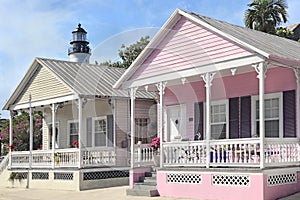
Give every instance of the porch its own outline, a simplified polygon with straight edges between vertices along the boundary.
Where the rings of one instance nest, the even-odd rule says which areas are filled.
[[[44,169],[74,168],[78,168],[103,167],[110,167],[116,165],[116,154],[114,148],[104,150],[100,148],[86,148],[82,150],[75,148],[69,148],[67,149],[55,149],[54,151],[50,150],[36,150],[31,152],[29,151],[19,151],[11,152],[10,156],[10,168],[13,169],[23,169],[21,168],[39,169],[43,168]]]
[[[299,166],[300,156],[299,146],[300,142],[300,138],[265,138],[263,148],[261,148],[260,138],[245,138],[241,139],[225,139],[205,141],[187,141],[167,142],[163,143],[163,157],[162,167],[167,168],[189,167],[204,168],[220,167],[233,168],[257,168],[259,169],[262,164],[265,168],[284,167],[290,167]],[[142,144],[136,146],[135,155],[135,167],[148,166],[153,165],[153,159],[154,153],[150,145],[140,145]]]

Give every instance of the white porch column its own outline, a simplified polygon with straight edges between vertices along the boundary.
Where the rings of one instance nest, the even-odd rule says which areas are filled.
[[[131,129],[131,163],[130,161],[131,165],[132,170],[134,167],[134,147],[135,143],[134,145],[135,139],[135,102],[136,92],[137,88],[136,87],[134,88],[130,88],[131,107],[131,121],[130,123],[131,127],[130,131]]]
[[[11,147],[13,144],[13,112],[14,111],[10,110],[9,126],[9,146]],[[9,168],[13,167],[12,166],[12,150],[10,147],[9,151],[10,155],[9,164]]]
[[[264,168],[265,160],[264,148],[265,130],[265,115],[264,102],[265,84],[264,86],[265,80],[265,75],[267,68],[267,64],[265,63],[259,63],[258,65],[254,66],[256,71],[258,74],[257,78],[259,79],[259,122],[260,128],[259,126],[260,136],[260,168],[262,169]]]
[[[160,147],[160,168],[164,167],[163,166],[164,156],[163,150],[164,132],[164,95],[165,89],[167,82],[161,82],[157,85],[157,89],[158,87],[160,97],[159,98],[159,114],[159,129]]]
[[[205,83],[206,91],[206,135],[205,139],[206,147],[206,168],[209,168],[210,166],[210,144],[209,144],[211,137],[211,91],[212,81],[216,73],[207,73],[203,75],[200,75]]]
[[[56,130],[56,113],[58,106],[58,104],[57,106],[54,102],[51,107],[52,113],[52,159],[53,157],[52,164],[52,168],[55,168],[55,146]]]
[[[294,69],[296,80],[296,86],[297,84],[296,93],[296,120],[297,118],[296,122],[297,126],[296,124],[296,135],[298,139],[300,136],[300,113],[299,115],[300,111],[300,69],[296,68],[298,69]]]
[[[29,110],[30,122],[29,127],[30,125],[30,129],[29,133],[30,131],[29,146],[29,153],[30,151],[29,158],[29,166],[30,170],[32,167],[33,157],[32,159],[33,143],[33,112],[31,102],[32,98],[30,93],[29,98]]]
[[[82,166],[82,142],[81,142],[83,130],[82,128],[83,126],[82,127],[83,111],[83,105],[82,98],[79,98],[78,101],[78,132],[79,130],[78,135],[78,139],[79,151],[78,168],[81,168]]]

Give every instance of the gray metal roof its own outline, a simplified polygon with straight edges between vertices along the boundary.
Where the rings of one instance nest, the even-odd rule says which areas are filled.
[[[280,37],[262,32],[243,27],[235,25],[222,21],[214,19],[194,13],[186,12],[192,15],[209,24],[217,29],[238,39],[250,45],[267,53],[272,56],[300,61],[300,43],[292,40]]]
[[[114,96],[119,97],[129,97],[128,92],[123,90],[113,89],[113,86],[125,71],[125,69],[121,68],[117,68],[83,63],[79,63],[66,61],[40,58],[35,59],[43,66],[48,68],[51,71],[63,82],[69,87],[77,94],[80,95],[93,96],[110,97]],[[139,98],[154,98],[154,93],[142,92],[138,91],[135,95]]]

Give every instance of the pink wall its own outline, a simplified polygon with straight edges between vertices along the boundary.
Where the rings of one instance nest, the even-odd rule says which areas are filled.
[[[264,200],[263,189],[263,174],[251,175],[251,187],[239,186],[234,187],[232,186],[228,186],[212,185],[211,181],[212,179],[212,174],[208,173],[202,173],[202,183],[198,184],[190,184],[168,183],[166,182],[167,178],[166,172],[158,172],[157,177],[157,186],[160,196],[174,197],[181,198],[193,198],[213,200]]]
[[[174,25],[172,29],[162,41],[147,58],[131,78],[132,79],[137,79],[185,69],[198,66],[202,64],[213,63],[231,59],[239,58],[245,56],[253,54],[229,41],[203,28],[199,25],[192,22],[183,17]]]
[[[205,102],[206,97],[205,92],[205,88],[204,84],[199,75],[199,81],[197,82],[188,83],[169,87],[166,88],[165,95],[165,106],[172,105],[182,103],[186,104],[186,120],[187,136],[193,139],[194,125],[194,121],[189,121],[189,118],[194,118],[194,102]],[[259,86],[257,77],[257,73],[255,71],[242,74],[238,74],[234,76],[229,76],[221,78],[215,78],[212,83],[212,100],[217,100],[226,99],[234,97],[246,96],[251,95],[258,95],[258,90]],[[296,80],[294,72],[292,69],[280,67],[268,69],[266,74],[265,85],[265,93],[274,93],[283,91],[296,89]]]
[[[212,185],[212,176],[215,172],[205,172],[201,174],[202,178],[202,183],[195,184],[181,183],[167,183],[167,172],[163,171],[159,171],[157,174],[157,186],[160,196],[172,197],[177,198],[192,198],[212,200],[273,200],[290,195],[300,190],[300,182],[298,179],[298,183],[295,183],[278,186],[267,186],[267,175],[260,172],[247,174],[248,173],[241,173],[241,175],[250,175],[250,182],[249,186],[232,186]],[[192,171],[187,173],[193,173]],[[239,173],[234,173],[237,175]],[[300,175],[298,172],[298,177]],[[171,171],[171,173],[175,171]]]

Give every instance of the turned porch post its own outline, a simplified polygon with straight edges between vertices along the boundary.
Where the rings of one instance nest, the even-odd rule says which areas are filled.
[[[56,131],[56,113],[58,106],[58,104],[57,106],[54,102],[51,107],[52,113],[52,158],[53,158],[52,163],[52,167],[54,170],[55,166],[55,147]]]
[[[203,75],[201,75],[202,78],[205,83],[206,91],[206,135],[205,139],[206,147],[206,168],[209,168],[210,166],[210,147],[211,131],[211,91],[212,81],[216,73],[207,73]]]
[[[164,132],[164,95],[165,89],[167,82],[160,82],[157,86],[157,87],[159,91],[159,105],[158,103],[159,109],[159,136],[158,136],[160,139],[160,168],[164,167],[163,166],[164,156],[163,150]]]
[[[12,147],[13,143],[13,110],[10,110],[9,126],[9,146]],[[9,148],[10,157],[9,162],[9,166],[11,169],[12,165],[12,148]]]
[[[263,169],[265,164],[264,144],[265,136],[265,111],[264,107],[265,85],[265,74],[267,70],[267,64],[265,63],[259,63],[258,65],[254,66],[255,69],[258,74],[257,77],[259,80],[259,123],[260,141],[260,168]]]
[[[296,131],[296,135],[298,139],[300,136],[300,113],[299,115],[300,111],[300,69],[298,68],[296,69],[294,69],[296,80],[296,86],[297,84],[296,91],[296,120],[297,118],[296,123],[297,124]]]
[[[137,88],[130,88],[130,92],[131,106],[131,130],[130,128],[131,132],[131,163],[130,161],[131,165],[132,170],[134,167],[134,154],[135,132],[135,104],[136,92]]]
[[[30,93],[29,98],[29,110],[30,122],[29,127],[30,125],[30,129],[29,133],[30,131],[29,146],[29,167],[31,170],[32,166],[33,158],[32,159],[33,143],[33,116],[32,103],[31,105],[32,98]]]
[[[82,166],[82,142],[81,142],[83,130],[82,122],[83,116],[83,103],[82,98],[79,98],[78,101],[78,146],[79,150],[78,157],[79,155],[78,162],[78,168],[81,168]]]

